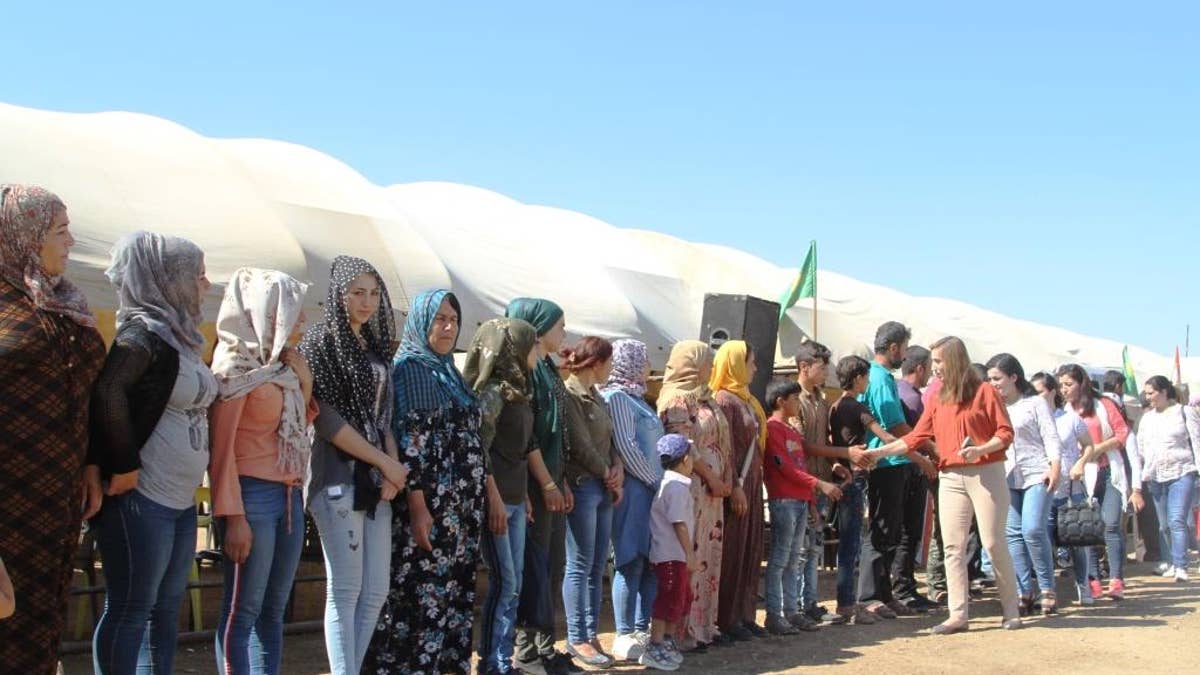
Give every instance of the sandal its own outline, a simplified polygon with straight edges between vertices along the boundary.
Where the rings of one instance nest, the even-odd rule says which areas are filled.
[[[1048,616],[1056,613],[1056,593],[1053,591],[1043,591],[1040,596],[1040,602],[1042,614]]]
[[[1029,616],[1033,611],[1035,602],[1032,596],[1023,595],[1019,597],[1019,604],[1018,608],[1019,616],[1022,617]]]

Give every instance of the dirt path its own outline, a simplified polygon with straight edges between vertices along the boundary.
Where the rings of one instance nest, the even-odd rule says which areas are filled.
[[[690,656],[680,672],[703,673],[908,673],[998,673],[1046,672],[1048,665],[1057,672],[1128,673],[1149,674],[1192,671],[1200,661],[1200,581],[1182,585],[1153,576],[1150,565],[1128,566],[1128,598],[1120,604],[1105,600],[1087,610],[1072,604],[1055,617],[1030,619],[1023,630],[1012,632],[999,629],[999,604],[991,595],[972,603],[972,631],[939,639],[921,633],[940,620],[945,614],[886,621],[874,626],[825,626],[820,632],[792,637],[777,637]],[[322,634],[287,635],[283,673],[287,675],[320,675],[328,672]],[[176,669],[178,673],[215,673],[211,646],[207,644],[181,645]],[[89,656],[75,655],[63,661],[66,675],[92,673]],[[1075,598],[1070,582],[1060,578],[1059,598]],[[636,666],[613,669],[617,673],[641,670]],[[605,633],[601,641],[611,645],[612,633]]]

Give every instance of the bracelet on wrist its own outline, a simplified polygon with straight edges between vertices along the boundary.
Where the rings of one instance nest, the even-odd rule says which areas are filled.
[[[546,492],[552,492],[558,490],[558,486],[554,481],[550,481],[542,486],[542,490]]]

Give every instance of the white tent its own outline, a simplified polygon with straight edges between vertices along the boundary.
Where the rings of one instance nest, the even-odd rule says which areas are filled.
[[[661,368],[674,341],[698,336],[705,293],[748,294],[774,300],[796,273],[730,247],[693,243],[651,231],[620,229],[589,216],[563,209],[525,204],[479,187],[431,182],[379,187],[340,161],[303,146],[261,139],[209,139],[163,119],[133,113],[65,114],[0,104],[0,181],[44,184],[67,202],[77,240],[70,272],[102,314],[112,311],[115,298],[103,274],[111,245],[123,234],[142,228],[193,238],[205,251],[210,278],[220,283],[241,265],[279,268],[313,284],[310,306],[324,297],[330,260],[340,252],[368,258],[382,271],[400,311],[418,291],[450,285],[463,301],[465,333],[502,310],[516,296],[551,297],[564,307],[571,336],[637,337],[649,343],[654,363]],[[957,301],[913,296],[823,270],[818,277],[819,338],[840,355],[866,352],[878,324],[895,319],[912,326],[915,342],[927,344],[947,333],[962,336],[977,361],[1000,351],[1014,352],[1031,370],[1076,361],[1096,367],[1120,366],[1122,344],[1005,316]],[[779,360],[786,361],[810,329],[812,302],[804,299],[788,312],[780,330]],[[1131,346],[1130,353],[1139,381],[1152,374],[1173,374],[1171,359]],[[1184,381],[1200,384],[1200,357],[1183,361]]]

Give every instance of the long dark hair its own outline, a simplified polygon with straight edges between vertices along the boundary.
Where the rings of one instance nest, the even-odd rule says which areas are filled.
[[[1062,366],[1057,370],[1056,375],[1060,379],[1066,375],[1075,381],[1079,387],[1080,396],[1079,403],[1080,414],[1085,417],[1093,414],[1096,399],[1096,395],[1091,386],[1091,380],[1086,371],[1078,364],[1067,364]]]
[[[1165,393],[1168,399],[1178,402],[1179,398],[1176,387],[1165,377],[1160,375],[1156,375],[1146,379],[1146,384],[1156,391]]]
[[[1035,383],[1041,382],[1044,389],[1054,392],[1054,403],[1056,408],[1063,408],[1065,403],[1059,387],[1057,379],[1050,373],[1043,371],[1039,371],[1030,378],[1031,383]]]
[[[995,368],[1007,376],[1016,378],[1015,386],[1023,398],[1036,395],[1036,390],[1026,378],[1024,370],[1018,359],[1009,353],[1000,353],[990,358],[985,365],[989,369]]]

